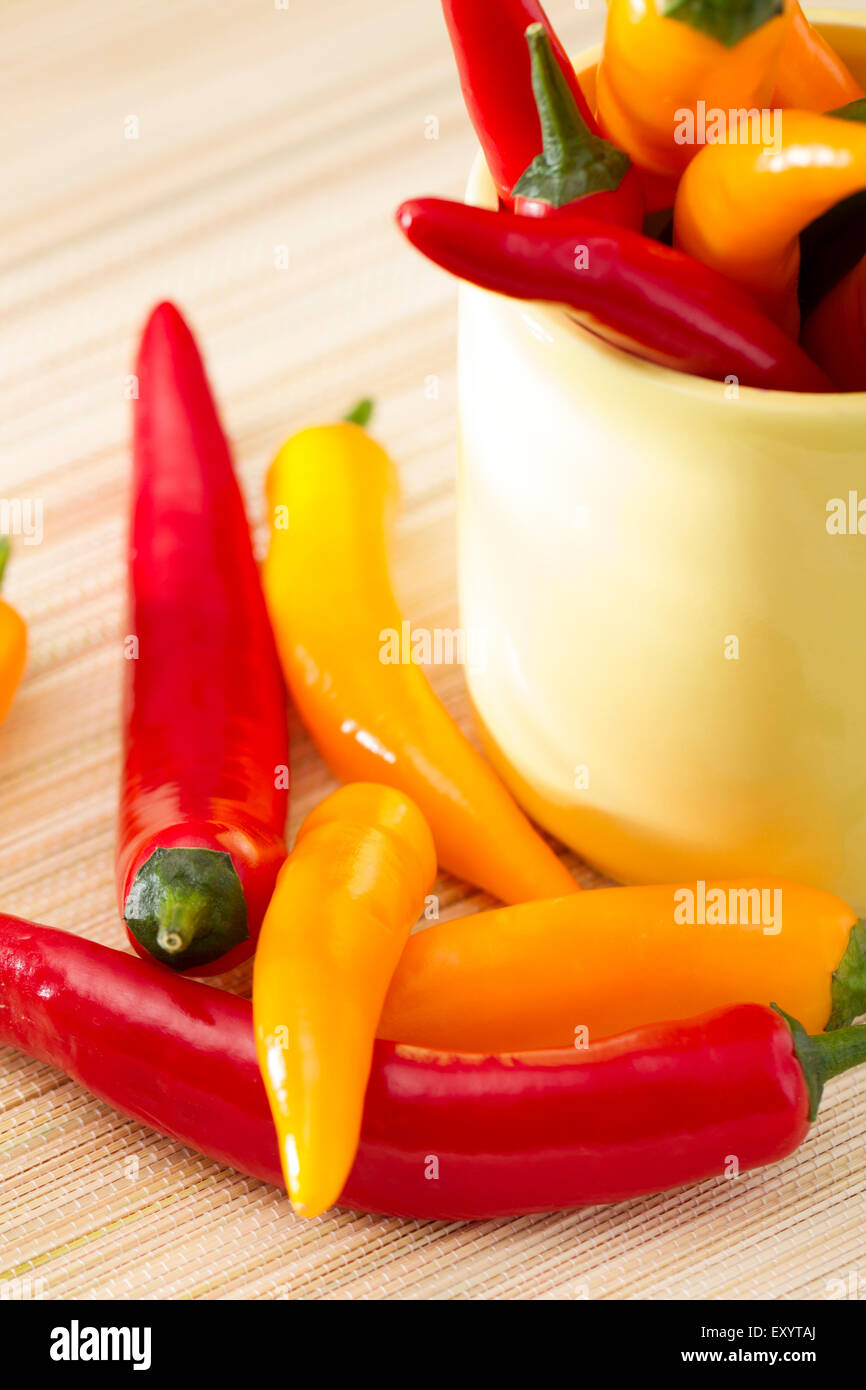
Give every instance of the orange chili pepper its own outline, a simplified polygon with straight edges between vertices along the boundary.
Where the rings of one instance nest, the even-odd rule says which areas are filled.
[[[296,1210],[311,1217],[333,1205],[345,1185],[359,1141],[365,1092],[371,1067],[376,1026],[390,978],[436,874],[435,850],[429,828],[417,807],[403,794],[381,785],[355,784],[343,787],[319,804],[301,825],[292,854],[282,868],[263,924],[254,965],[253,1014],[258,1059],[278,1133],[280,1157],[288,1190]]]
[[[742,9],[706,5],[706,30],[702,32],[697,18],[685,20],[663,10],[661,0],[609,0],[603,55],[597,73],[597,114],[604,135],[629,154],[637,166],[659,177],[675,178],[697,154],[701,144],[688,139],[689,127],[682,113],[691,112],[694,123],[699,120],[698,102],[719,110],[766,107],[774,85],[776,66],[790,20],[788,15],[775,15],[743,35],[736,21]],[[766,15],[773,15],[773,5],[766,5]]]
[[[866,928],[851,908],[834,895],[790,882],[758,879],[603,889],[560,900],[499,909],[432,925],[411,936],[392,980],[379,1025],[380,1038],[460,1052],[506,1051],[579,1045],[582,1029],[591,1042],[630,1029],[736,1003],[779,1001],[785,1010],[795,1010],[811,1032],[848,1023],[866,1010]]]
[[[420,807],[431,827],[442,866],[509,903],[577,891],[578,885],[520,810],[487,763],[464,736],[432,690],[419,665],[414,644],[394,599],[386,561],[385,522],[398,491],[395,470],[384,450],[356,423],[342,423],[301,431],[282,448],[270,470],[267,488],[273,527],[262,581],[288,686],[305,725],[326,761],[342,780],[380,781],[404,790]]]
[[[846,105],[864,94],[862,88],[830,45],[807,20],[797,0],[787,0],[786,9],[791,13],[791,20],[784,39],[777,69],[776,84],[770,103],[775,107],[788,107],[825,112],[835,107]]]
[[[20,682],[26,661],[27,637],[26,625],[16,610],[0,597],[0,723],[4,720],[9,710],[12,700]],[[8,536],[0,536],[0,583],[3,577],[10,552],[10,544]]]
[[[801,342],[808,353],[828,374],[840,389],[847,391],[866,391],[866,256],[824,296],[806,320],[801,335]]]
[[[866,188],[866,127],[850,120],[788,109],[775,113],[774,132],[760,134],[745,121],[740,121],[735,142],[705,145],[682,177],[675,205],[674,244],[729,277],[751,293],[767,314],[796,336],[800,324],[797,286],[800,264],[799,234],[808,224],[846,196]]]

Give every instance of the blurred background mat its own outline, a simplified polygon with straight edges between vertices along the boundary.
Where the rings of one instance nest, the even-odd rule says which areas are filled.
[[[473,149],[437,0],[172,0],[39,0],[5,0],[0,12],[4,137],[0,145],[0,499],[42,506],[42,534],[16,537],[5,592],[31,623],[31,655],[25,682],[0,736],[0,903],[4,910],[123,946],[112,873],[119,748],[129,407],[124,395],[137,333],[152,302],[174,297],[200,336],[261,543],[264,469],[283,438],[299,426],[335,417],[368,392],[379,402],[373,429],[399,462],[405,500],[395,552],[397,587],[408,618],[425,627],[454,627],[455,327],[455,284],[402,244],[391,216],[400,199],[429,192],[460,197]],[[51,1070],[0,1048],[0,1298],[762,1298],[866,1296],[866,1088],[857,1073],[832,1085],[815,1133],[798,1156],[769,1171],[606,1209],[473,1224],[402,1222],[339,1211],[308,1223],[295,1218],[285,1197],[130,1123]],[[292,829],[334,784],[294,720]],[[550,13],[572,51],[601,37],[604,0],[550,0]],[[460,668],[433,669],[434,685],[467,732],[472,727]],[[443,880],[443,913],[471,911],[485,900]],[[248,994],[249,966],[224,983]]]

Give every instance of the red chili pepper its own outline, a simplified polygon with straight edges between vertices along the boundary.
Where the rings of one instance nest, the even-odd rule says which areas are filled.
[[[645,359],[695,375],[771,389],[820,392],[832,390],[831,383],[796,343],[756,307],[752,300],[724,277],[687,255],[626,228],[569,218],[569,226],[561,234],[552,220],[542,222],[434,197],[405,202],[397,211],[397,221],[410,243],[439,266],[486,289],[519,299],[550,302],[564,306],[595,333]]]
[[[861,191],[841,200],[807,226],[800,234],[801,265],[798,286],[798,295],[803,325],[838,284],[856,268],[866,252],[866,192]],[[866,98],[859,98],[846,106],[826,112],[830,116],[859,123],[866,123]],[[828,338],[827,345],[836,363],[844,366],[839,378],[836,367],[828,373],[836,381],[848,380],[850,368],[845,362],[845,354],[851,351],[850,347],[841,343],[834,348]],[[804,26],[807,34],[815,35],[800,12],[796,33]],[[809,354],[813,356],[813,346],[804,333],[799,338]],[[815,358],[824,369],[829,369],[821,351]],[[857,359],[862,360],[862,350],[855,350],[855,372]],[[859,389],[863,387],[847,387],[843,389]]]
[[[539,22],[547,32],[556,58],[583,117],[593,134],[599,131],[571,63],[538,0],[443,0],[443,9],[459,73],[464,101],[500,198],[509,201],[513,187],[541,148],[541,130],[532,90],[529,56],[524,36],[528,26]]]
[[[557,230],[563,232],[572,214],[640,229],[644,221],[644,199],[640,183],[628,155],[611,143],[592,133],[582,116],[543,25],[535,23],[525,32],[531,55],[532,85],[541,126],[543,147],[513,187],[513,212],[523,215],[556,217]]]
[[[137,363],[138,391],[134,422],[133,515],[130,548],[130,628],[137,645],[129,649],[125,691],[125,751],[116,859],[119,902],[134,946],[176,969],[211,975],[249,957],[285,850],[283,835],[287,809],[288,754],[284,688],[232,461],[195,342],[176,307],[161,303],[146,324]]]
[[[367,1092],[360,1149],[340,1202],[356,1208],[417,1218],[480,1218],[617,1201],[723,1174],[735,1157],[740,1171],[776,1162],[798,1147],[815,1116],[824,1080],[866,1060],[866,1028],[854,1027],[810,1037],[795,1022],[764,1006],[741,1004],[683,1022],[654,1025],[579,1049],[482,1057],[443,1054],[378,1042]],[[249,1002],[200,982],[166,974],[151,963],[46,927],[0,916],[0,1040],[58,1068],[122,1112],[238,1170],[280,1186],[281,1174],[276,1138],[257,1066]]]
[[[843,391],[866,391],[866,256],[829,291],[805,321],[801,335],[804,346]]]

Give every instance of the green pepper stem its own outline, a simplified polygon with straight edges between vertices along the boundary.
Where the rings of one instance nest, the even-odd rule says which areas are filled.
[[[659,10],[660,16],[687,25],[730,48],[783,11],[783,0],[662,0]]]
[[[532,86],[541,125],[544,157],[551,169],[562,170],[573,155],[591,149],[594,138],[582,115],[553,49],[549,36],[543,24],[535,23],[526,28],[525,35],[530,51]]]
[[[866,1063],[866,1027],[855,1025],[812,1036],[811,1043],[820,1061],[824,1081],[862,1064]]]
[[[826,115],[839,119],[843,119],[855,122],[866,123],[866,98],[858,98],[842,107],[829,111]]]
[[[246,902],[241,883],[228,852],[192,847],[156,848],[135,875],[124,905],[124,917],[129,930],[143,948],[156,959],[176,970],[191,969],[216,962],[249,939]]]
[[[560,208],[590,194],[617,190],[630,166],[628,155],[592,131],[586,123],[544,26],[537,22],[526,29],[525,34],[530,53],[532,85],[542,133],[542,149],[520,177],[512,190],[512,197],[543,203],[553,208]]]
[[[846,950],[833,974],[831,993],[831,1013],[826,1025],[827,1029],[836,1029],[851,1023],[858,1017],[866,1013],[866,923],[858,918],[851,930]]]
[[[359,400],[355,406],[343,416],[344,422],[356,424],[363,428],[368,424],[374,412],[375,404],[372,398],[367,397]]]
[[[199,890],[175,888],[166,893],[156,940],[162,950],[173,956],[187,949],[208,921],[210,903],[207,896]]]
[[[0,535],[0,585],[2,585],[3,578],[11,551],[11,544],[8,535]]]
[[[785,1020],[792,1033],[796,1053],[803,1069],[810,1097],[810,1120],[814,1120],[817,1115],[826,1081],[866,1062],[866,1026],[851,1026],[815,1035],[808,1034],[800,1023],[774,1004],[772,1008]]]

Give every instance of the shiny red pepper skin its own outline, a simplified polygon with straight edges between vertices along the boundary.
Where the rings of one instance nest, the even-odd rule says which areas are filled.
[[[842,391],[866,391],[866,258],[862,258],[823,298],[805,321],[801,333],[801,340],[806,348],[832,377]]]
[[[566,306],[600,336],[650,361],[696,375],[723,381],[731,376],[741,385],[805,392],[832,391],[830,380],[792,340],[727,279],[683,253],[628,229],[585,220],[581,228],[576,214],[569,214],[567,227],[560,233],[555,218],[536,220],[435,198],[424,198],[404,203],[397,211],[398,224],[413,247],[446,270],[485,289],[519,299],[550,302]]]
[[[541,4],[534,0],[443,0],[443,10],[458,69],[465,104],[499,195],[506,203],[515,184],[541,148],[541,130],[533,93],[525,31],[533,23],[543,23],[584,119],[594,134],[599,128],[586,100],[573,67]]]
[[[558,208],[539,199],[516,198],[513,202],[513,212],[518,215],[552,220],[557,235],[578,237],[587,220],[595,222],[638,228],[643,225],[644,203],[639,183],[633,169],[629,171],[618,190],[592,193],[577,201]]]
[[[740,1171],[777,1161],[796,1149],[808,1130],[809,1093],[790,1029],[777,1012],[744,1004],[692,1020],[650,1027],[579,1049],[478,1058],[445,1055],[378,1042],[367,1095],[360,1151],[341,1200],[346,1206],[416,1218],[483,1218],[622,1200],[722,1174],[735,1156]],[[0,916],[0,1040],[64,1071],[103,1100],[171,1137],[247,1174],[281,1186],[277,1144],[255,1056],[250,1002],[130,956],[55,930]]]
[[[125,662],[124,755],[116,859],[117,885],[122,916],[135,878],[155,849],[195,848],[230,854],[246,907],[247,937],[223,952],[216,940],[212,959],[194,967],[196,975],[222,972],[252,954],[258,930],[285,850],[288,748],[284,686],[230,453],[193,336],[175,306],[162,303],[152,313],[144,331],[137,362],[138,392],[134,417],[133,515],[130,542],[130,608],[128,633],[137,635],[137,656]],[[148,952],[130,931],[130,940],[141,955]]]

